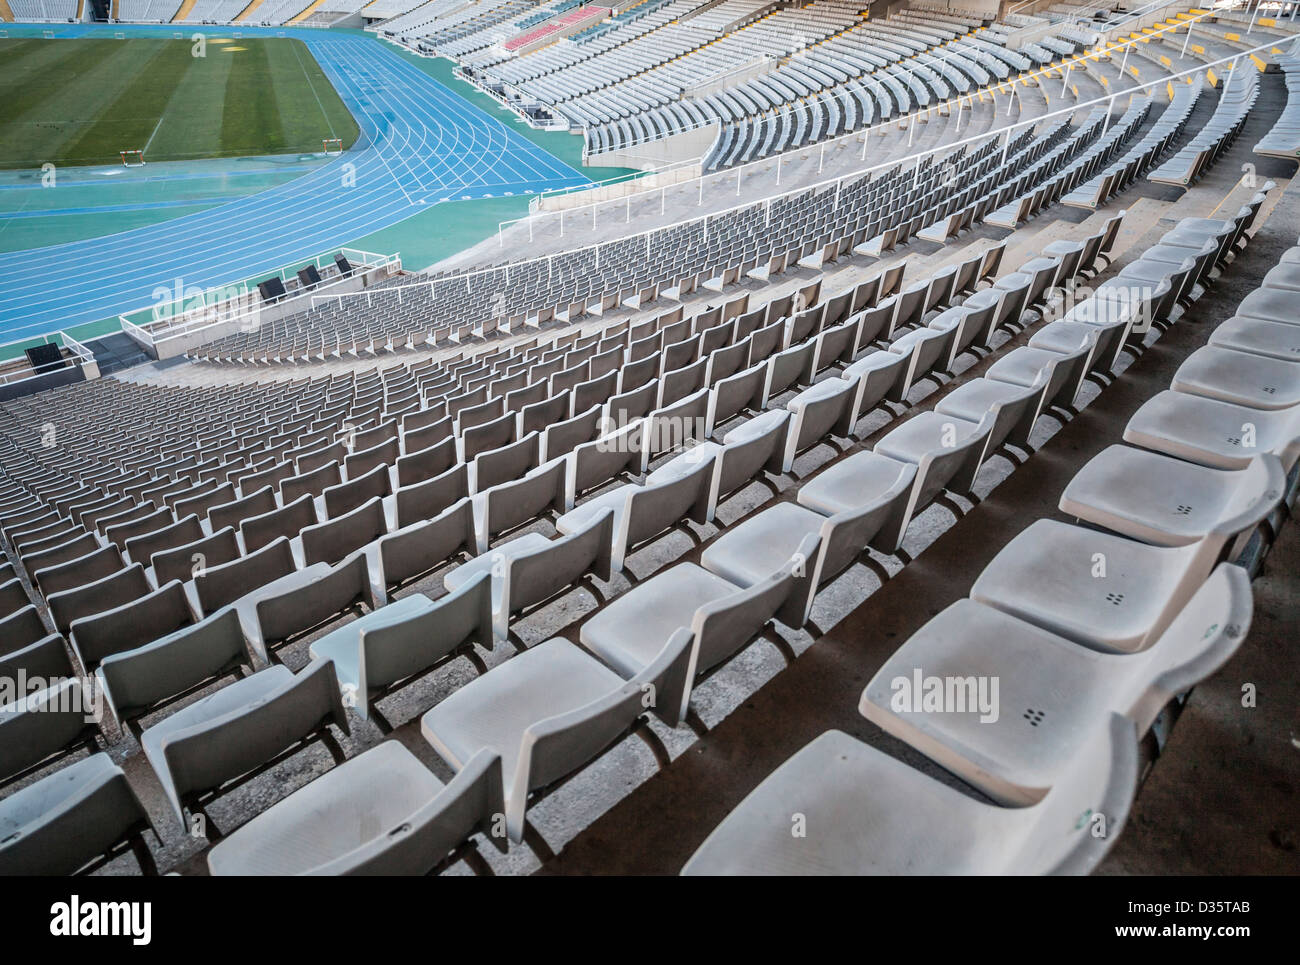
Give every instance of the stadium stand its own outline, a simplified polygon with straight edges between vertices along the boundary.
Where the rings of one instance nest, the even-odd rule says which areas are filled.
[[[58,22],[75,20],[78,10],[78,3],[74,0],[12,0],[9,7],[17,21]]]
[[[701,172],[724,170],[872,127],[882,149],[828,184],[752,184],[719,213],[670,220],[607,238],[543,238],[510,261],[396,277],[190,348],[183,359],[0,402],[0,664],[50,684],[0,710],[0,872],[127,870],[256,874],[591,869],[631,840],[583,833],[676,789],[647,787],[649,774],[693,774],[685,747],[757,710],[737,705],[802,668],[756,669],[759,651],[825,650],[838,612],[879,616],[890,582],[933,566],[916,544],[980,514],[1002,483],[1075,459],[1056,507],[1074,522],[1014,513],[984,561],[938,575],[967,596],[921,614],[851,686],[860,696],[827,713],[861,715],[910,757],[801,716],[793,754],[784,733],[697,815],[642,818],[642,834],[681,821],[674,872],[1088,874],[1123,841],[1149,759],[1192,692],[1247,644],[1260,565],[1284,531],[1300,482],[1300,386],[1292,295],[1300,289],[1300,239],[1269,215],[1297,198],[1289,183],[1238,175],[1241,158],[1296,159],[1293,56],[1210,68],[1242,48],[1217,26],[1184,54],[1185,29],[1081,59],[1103,27],[1128,23],[1111,5],[1059,4],[993,22],[976,12],[916,3],[877,19],[840,0],[785,7],[759,0],[648,0],[534,51],[546,23],[574,25],[596,14],[578,2],[369,4],[384,36],[455,59],[475,82],[566,119],[599,155],[717,123]],[[895,684],[918,668],[1002,679],[1001,718],[897,706]],[[1086,426],[1108,444],[1091,458],[1040,450],[1125,391],[1144,400],[1124,425]],[[1264,228],[1288,237],[1285,250],[1230,316],[1209,309],[1258,253]],[[923,148],[898,120],[966,95],[969,108],[932,117]],[[1133,368],[1180,351],[1175,375],[1156,391]],[[302,10],[264,3],[253,19],[281,24]],[[302,778],[287,794],[271,772],[292,759]],[[228,6],[198,3],[188,19],[222,19]],[[559,846],[540,831],[566,805]],[[809,816],[807,837],[791,837],[794,812]],[[1106,834],[1090,834],[1087,813],[1106,815]],[[82,708],[99,699],[107,713],[91,724]],[[571,783],[601,804],[575,806]],[[149,20],[156,3],[122,7]]]

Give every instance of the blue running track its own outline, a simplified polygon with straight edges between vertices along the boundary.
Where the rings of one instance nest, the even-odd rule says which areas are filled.
[[[443,201],[524,194],[588,183],[588,178],[429,76],[382,42],[362,35],[314,29],[243,28],[240,33],[295,36],[305,42],[358,122],[362,134],[352,149],[292,181],[191,215],[98,238],[5,254],[0,271],[0,339],[8,341],[104,319],[151,304],[156,287],[208,288],[239,281],[321,253],[390,226]],[[178,28],[188,36],[197,28],[114,27],[108,29],[169,36]],[[59,37],[86,35],[97,28],[71,25],[57,27]],[[229,36],[232,28],[212,29],[214,35]]]

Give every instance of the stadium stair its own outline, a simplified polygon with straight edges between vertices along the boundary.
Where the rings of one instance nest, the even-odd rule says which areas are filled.
[[[324,2],[324,0],[313,0],[308,6],[295,16],[290,19],[287,23],[292,24],[301,22],[311,16]]]
[[[263,0],[252,0],[231,22],[242,22],[247,20],[254,11],[259,8]]]
[[[0,0],[0,21],[7,22],[13,22],[15,19],[14,15],[6,0]]]
[[[150,357],[128,336],[120,332],[103,336],[85,343],[93,352],[101,375],[107,375],[120,370],[151,361]]]
[[[183,0],[171,22],[183,22],[189,17],[190,13],[196,4],[198,0]]]

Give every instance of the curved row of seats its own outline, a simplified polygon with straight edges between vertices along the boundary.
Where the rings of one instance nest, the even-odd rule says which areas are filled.
[[[989,305],[979,304],[964,303],[959,317],[943,319],[943,325],[938,318],[925,332],[919,330],[898,340],[891,353],[899,357],[899,350],[905,348],[900,357],[908,360],[909,376],[916,373],[916,365],[923,348],[932,364],[939,359],[952,357],[974,342],[974,336],[980,332],[991,331],[986,314],[996,318],[995,325],[1014,316],[1018,318],[1022,309],[1029,302],[1031,292],[1044,293],[1052,283],[1066,278],[1065,266],[1083,257],[1089,251],[1084,245],[1079,246],[1044,260],[1042,265],[1031,264],[1025,267],[1029,273],[1000,280],[997,294]],[[635,545],[638,530],[630,525],[637,511],[632,496],[639,494],[641,487],[632,487],[639,492],[607,501],[617,504],[620,498],[626,498],[622,506],[613,505],[599,506],[595,519],[590,519],[594,509],[589,508],[570,524],[561,520],[561,532],[569,531],[560,540],[543,542],[551,545],[536,548],[519,546],[520,553],[510,557],[506,586],[511,586],[510,574],[516,574],[515,565],[519,565],[517,586],[527,587],[530,581],[544,580],[546,586],[541,592],[549,594],[555,587],[555,572],[563,568],[558,566],[560,552],[569,553],[576,549],[582,548],[580,570],[590,566],[615,566],[614,555],[618,549],[618,534]],[[900,294],[880,312],[867,312],[852,322],[847,331],[844,325],[831,326],[819,332],[815,341],[815,353],[809,353],[810,358],[829,360],[840,357],[863,343],[862,328],[870,323],[880,331],[887,325],[892,326],[906,311],[905,320],[917,311],[924,312],[930,305],[941,304],[943,291],[951,293],[953,285],[963,278],[974,278],[983,261],[983,257],[972,261],[970,273],[956,269],[944,276],[941,285],[939,278],[929,280]],[[264,693],[275,696],[272,702],[275,706],[289,706],[302,708],[302,714],[293,717],[298,722],[292,730],[294,740],[321,737],[328,733],[327,728],[322,732],[322,721],[337,720],[336,709],[338,691],[322,685],[318,675],[300,674],[302,681],[290,680],[287,672],[276,674],[283,679],[271,680],[264,677],[265,671],[253,676],[262,678],[256,687],[247,686],[248,696],[256,696]],[[709,511],[699,508],[702,492],[698,486],[705,476],[715,476],[714,493],[717,485],[713,464],[718,456],[706,451],[704,456],[694,456],[694,466],[684,467],[679,464],[687,457],[683,457],[655,471],[662,474],[657,480],[646,479],[645,490],[656,495],[670,492],[677,497],[676,508],[669,513],[671,517],[685,510],[686,506],[694,505],[698,508],[690,512]],[[847,383],[854,391],[847,394],[841,391],[829,392],[827,387],[839,389],[830,382],[845,382],[840,378],[817,384],[788,404],[788,408],[796,412],[795,423],[804,426],[826,425],[830,422],[839,423],[845,416],[845,406],[849,398],[869,381],[866,377],[867,371],[879,369],[874,361],[881,353],[866,357],[873,360],[862,373],[853,373],[859,376],[859,384]],[[641,706],[631,699],[625,687],[634,686],[634,692],[639,695],[647,683],[658,686],[668,679],[679,679],[683,670],[682,655],[689,651],[683,645],[666,667],[655,663],[650,677],[632,677],[633,683],[622,685],[623,689],[611,692],[611,698],[620,710],[612,711],[613,717],[603,713],[583,722],[584,732],[587,725],[595,727],[605,736],[623,729],[630,723],[626,715],[635,706]],[[204,794],[212,790],[207,786],[192,786],[177,776],[162,749],[167,745],[166,736],[168,729],[159,730],[153,749],[146,742],[146,752],[154,766],[163,774],[165,783],[170,782],[173,804],[179,809],[184,801],[200,807]],[[448,761],[456,767],[464,766],[466,759],[455,756],[456,734],[465,715],[456,712],[459,705],[454,703],[436,719],[442,723],[426,722],[426,733],[437,748],[446,749]],[[204,745],[211,745],[213,735],[207,724],[214,720],[226,721],[231,705],[226,701],[236,699],[232,696],[212,704],[204,701],[205,709],[181,718],[176,726],[185,734],[187,728],[197,728],[204,736]],[[791,455],[799,450],[800,446],[817,438],[820,432],[815,429],[796,429],[792,427],[785,436],[785,442],[768,451],[778,458],[778,465],[785,465]],[[507,823],[511,830],[510,837],[516,837],[522,833],[520,792],[526,802],[532,779],[525,773],[522,793],[519,788],[519,776],[514,780],[513,803],[507,807]],[[259,628],[263,618],[289,617],[289,625],[302,627],[301,613],[287,614],[284,608],[277,613],[277,597],[264,597],[255,604],[252,615]],[[366,568],[362,565],[345,575],[343,565],[317,575],[321,579],[338,580],[340,586],[345,584],[350,587],[364,586],[366,582],[364,574]],[[812,331],[831,316],[829,305],[812,317],[794,317],[789,321],[785,334],[791,340],[806,325],[806,331]],[[797,574],[792,570],[778,580],[783,588],[762,587],[764,601],[778,598],[783,601],[774,605],[779,608],[784,606],[794,588]],[[502,626],[498,615],[503,607],[508,614],[515,606],[509,602],[501,603],[497,592],[483,599],[481,586],[479,598],[489,601],[486,608],[491,611],[491,625],[493,632],[500,633]],[[559,657],[563,679],[573,678],[579,668],[571,661],[581,656],[580,652],[573,654],[558,645],[545,649],[545,654],[564,653],[568,655]],[[761,434],[740,439],[724,438],[723,449],[734,446],[743,449],[754,439],[763,439],[764,443],[770,445],[770,430]],[[472,568],[462,567],[453,572],[466,571],[459,584],[448,579],[448,588],[458,593],[473,583],[475,574]],[[545,676],[553,669],[551,657],[538,656],[529,663],[539,668],[537,672]],[[295,600],[278,599],[279,606],[290,610],[301,611],[303,601],[294,594],[285,594]],[[705,390],[710,401],[703,411],[707,413],[710,406],[716,406],[721,394],[722,380],[711,390]],[[783,351],[783,370],[792,371],[789,367],[792,362],[798,370],[803,370],[802,355],[787,356]],[[772,379],[776,371],[777,356],[765,369],[764,379],[767,390],[772,387]],[[236,754],[238,765],[234,771],[221,771],[231,777],[246,770],[248,758]],[[238,612],[234,617],[227,616],[223,619],[230,628],[247,623]],[[316,607],[314,613],[306,618],[306,626],[313,626],[320,621],[320,608]],[[494,683],[504,683],[509,690],[511,675],[498,674],[492,678]],[[841,312],[852,303],[846,292],[839,300]],[[700,393],[698,389],[692,396],[688,395],[683,401],[694,406]],[[662,529],[662,524],[652,524],[652,528],[641,535],[652,535]],[[599,558],[604,551],[601,546],[608,547],[607,564],[599,564]],[[324,594],[331,600],[344,600],[345,596],[336,592]],[[176,761],[183,762],[187,760],[183,750],[176,750]],[[590,749],[592,739],[589,735],[578,743]],[[482,615],[486,609],[483,604],[474,604],[473,609]],[[464,522],[456,521],[463,535],[469,530]],[[482,793],[482,782],[474,782],[475,794]],[[685,490],[690,497],[684,505],[679,494]],[[616,530],[613,522],[622,508],[622,517]],[[474,715],[472,701],[465,712],[472,719]],[[259,753],[271,753],[265,749],[270,745],[259,744]],[[580,696],[584,691],[567,691],[570,697]],[[626,453],[615,448],[615,454],[626,460]],[[548,692],[555,691],[556,699],[560,699],[560,691],[548,686]],[[1007,370],[1013,372],[1024,364],[1018,363]],[[670,706],[664,713],[670,717],[675,713]],[[1061,363],[1053,363],[1050,368],[1054,373]],[[812,375],[821,363],[814,362],[812,368]],[[805,556],[810,556],[814,547],[809,546]],[[589,686],[598,687],[597,681],[591,680]],[[458,597],[464,607],[471,604]],[[1011,291],[1018,293],[1015,299],[1010,298]],[[531,572],[527,567],[528,562],[534,564]],[[649,508],[655,500],[650,500],[645,505]],[[941,296],[931,302],[937,291]],[[973,339],[969,343],[963,340],[968,336]],[[622,694],[621,698],[615,700],[614,694]],[[701,330],[696,337],[703,341]],[[1090,250],[1095,257],[1097,247]],[[807,348],[800,348],[800,352],[808,352]],[[715,359],[711,355],[709,368]],[[682,387],[689,388],[690,383],[684,383]],[[359,589],[356,596],[365,595]],[[381,608],[375,616],[384,614]],[[571,566],[567,571],[572,574],[574,570]],[[483,767],[480,760],[476,768]],[[207,575],[200,573],[196,579]],[[1102,239],[1098,236],[1098,248]],[[594,548],[596,556],[590,555]],[[541,784],[549,783],[540,779]]]
[[[764,277],[834,245],[847,250],[890,231],[902,241],[936,217],[926,212],[956,203],[965,208],[987,194],[990,201],[1039,154],[1042,145],[1061,134],[1064,120],[1037,138],[1031,127],[1012,138],[1001,160],[995,137],[978,146],[963,146],[941,160],[952,166],[973,161],[979,182],[966,185],[936,179],[937,160],[931,157],[909,171],[898,166],[880,176],[860,178],[833,191],[811,190],[667,230],[648,239],[633,238],[464,276],[453,275],[416,286],[378,287],[357,298],[331,303],[257,331],[228,336],[188,353],[192,358],[222,362],[273,362],[419,347],[432,338],[441,345],[553,319],[568,321],[623,304],[639,308],[662,296],[679,299],[701,287],[720,290],[747,276]],[[436,318],[489,319],[439,325]]]
[[[1151,422],[1148,406],[1185,413],[1224,394],[1265,403],[1255,418],[1300,405],[1300,381],[1294,362],[1209,347],[1191,355],[1179,371],[1173,392],[1158,395],[1133,417],[1123,438],[1143,449],[1112,445],[1083,467],[1061,496],[1061,509],[1085,525],[1039,520],[1004,547],[974,582],[969,596],[933,617],[880,668],[861,694],[861,714],[984,794],[992,804],[961,793],[840,731],[826,731],[771,774],[714,830],[682,871],[686,874],[784,873],[979,874],[1087,873],[1102,860],[1124,826],[1139,779],[1138,742],[1162,710],[1223,665],[1243,642],[1252,618],[1249,573],[1231,562],[1262,525],[1269,534],[1284,497],[1296,441],[1262,443],[1228,469],[1212,468],[1195,449],[1176,453]],[[1232,220],[1186,219],[1162,238],[1160,248],[1182,248],[1190,265],[1204,242],[1214,247],[1207,275],[1244,241],[1248,209]],[[906,694],[905,685],[921,687],[924,673],[965,688],[929,702]],[[980,681],[998,683],[993,701],[981,703]],[[1260,393],[1260,384],[1285,386],[1283,399]],[[802,815],[807,834],[791,837],[793,814]],[[1242,306],[1279,295],[1267,285]],[[1289,283],[1295,273],[1283,264],[1276,280]]]
[[[232,607],[228,606],[197,625],[190,631],[183,631],[165,641],[155,641],[135,650],[139,652],[130,655],[131,659],[144,662],[139,666],[150,666],[158,661],[174,660],[186,653],[194,653],[200,639],[208,645],[198,649],[209,659],[203,665],[210,668],[212,659],[217,659],[219,654],[222,667],[228,665],[233,657],[230,646],[230,640],[240,640],[240,634],[252,627],[254,632],[261,632],[261,622],[268,611],[276,611],[276,598],[263,593],[256,601],[243,600]],[[304,571],[293,577],[295,587],[301,588],[320,584],[320,580],[329,580],[329,592],[320,595],[330,601],[326,607],[332,614],[335,607],[344,606],[344,597],[351,598],[364,595],[365,575],[364,566],[349,566],[346,562],[341,566],[327,567],[308,580]],[[749,398],[757,391],[762,391],[764,382],[766,382],[767,390],[771,390],[773,369],[765,374],[766,368],[762,367],[758,374],[763,377],[756,383],[746,372],[746,386],[737,385],[738,394],[734,391],[728,391],[727,379],[721,377],[710,395],[714,405],[714,415],[719,416],[716,404],[720,398],[727,397],[736,398],[738,402]],[[923,305],[922,295],[928,299],[932,291],[952,290],[952,286],[959,276],[957,272],[944,277],[944,287],[940,287],[928,281],[923,286],[913,286],[913,290],[903,299],[909,316]],[[774,358],[774,365],[782,371],[791,373],[780,378],[793,378],[797,381],[801,379],[797,372],[805,371],[806,360],[815,358],[810,352],[812,346],[810,342],[806,347],[801,347],[800,354],[791,356],[783,353],[779,364]],[[905,369],[909,378],[914,376],[913,368],[918,357],[909,350],[908,354],[887,353],[889,360],[897,359],[897,363],[892,363],[889,369],[891,376],[887,381],[880,382],[880,391],[888,390],[890,382],[896,381],[904,375]],[[845,342],[844,337],[847,333],[844,325],[836,325],[835,329],[836,339],[833,339],[833,346],[843,346],[833,352],[828,343],[829,331],[817,340],[821,357],[829,362],[855,347],[852,342]],[[871,313],[870,323],[878,334],[897,317],[902,308],[899,304],[888,302],[881,306],[881,310]],[[134,694],[131,700],[140,701],[144,700],[143,692],[148,690],[137,681],[132,687],[123,688],[119,681],[127,678],[114,678],[110,671],[107,678],[115,681],[108,688],[110,693],[127,693]],[[790,321],[790,335],[824,320],[824,313],[819,310],[816,316],[806,315]],[[996,262],[980,256],[971,262],[971,272],[962,274],[963,284],[971,284],[975,279],[975,272],[985,261],[994,266]],[[217,564],[211,571],[201,572],[194,577],[194,584],[205,583],[213,575],[221,576],[221,564]],[[300,700],[299,693],[287,680],[278,682],[285,688],[285,700],[292,702]],[[313,624],[317,623],[322,613],[321,606],[308,607],[313,610],[313,614],[304,618]],[[112,666],[113,658],[123,654],[109,654],[100,665],[100,675],[103,679],[105,667]],[[161,601],[161,597],[152,597],[148,606],[140,607],[140,616],[144,610],[153,610]],[[840,307],[838,311],[845,311],[852,303],[849,298],[841,298],[836,300]],[[185,799],[186,792],[177,784],[173,801]],[[856,333],[866,320],[860,319],[854,322],[852,330]],[[282,546],[286,538],[282,537],[267,546]],[[355,594],[350,590],[345,594],[341,591],[344,585],[356,590]],[[165,678],[168,684],[175,684],[174,674]],[[247,588],[252,578],[248,577],[239,588]],[[856,297],[868,297],[867,291],[859,291]],[[220,646],[212,645],[215,638],[225,642]],[[127,632],[122,627],[122,622],[118,619],[118,631]],[[654,490],[667,489],[667,486],[650,486]],[[628,462],[628,454],[621,454],[624,464]],[[802,425],[802,416],[796,416],[795,422]],[[589,527],[580,530],[580,536],[589,532]],[[266,558],[265,552],[259,559],[259,566]],[[634,459],[641,459],[641,453],[634,453]],[[696,391],[692,403],[696,401],[700,394]],[[636,510],[631,510],[628,515],[629,521]],[[328,701],[324,705],[317,701],[312,707],[324,706]],[[281,548],[276,553],[288,556]],[[321,722],[317,719],[312,719],[313,726]],[[273,583],[270,593],[277,589],[277,585]],[[316,693],[317,685],[312,684],[312,692]],[[158,754],[151,754],[151,761],[155,760]],[[192,680],[186,685],[193,685],[199,682]],[[446,520],[442,521],[442,528],[446,529]],[[566,547],[572,541],[562,541]],[[231,610],[235,611],[235,616],[230,616]],[[900,272],[893,277],[902,277]],[[252,692],[253,687],[247,687],[248,691]],[[285,589],[281,583],[278,589]],[[879,286],[874,290],[879,294]],[[901,363],[905,368],[897,368]],[[465,532],[461,523],[461,533]],[[634,537],[635,529],[630,529]],[[654,437],[655,433],[651,432],[649,436]],[[877,279],[874,285],[880,285]],[[864,340],[871,336],[862,336]],[[554,493],[553,485],[550,493]],[[549,566],[548,571],[555,567]],[[629,501],[629,506],[635,504]],[[279,693],[279,689],[273,692]]]
[[[1254,153],[1288,159],[1300,158],[1300,61],[1293,55],[1276,55],[1274,60],[1284,72],[1287,89],[1287,104],[1278,119],[1268,133],[1253,147]]]

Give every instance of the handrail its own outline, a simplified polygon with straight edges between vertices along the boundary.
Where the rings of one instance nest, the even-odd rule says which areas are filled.
[[[56,343],[69,350],[79,363],[83,365],[94,360],[94,353],[83,344],[63,331],[47,333],[41,336],[42,344]],[[8,372],[0,372],[0,385],[6,386],[38,377],[47,373],[39,373],[32,370],[18,368]],[[33,337],[25,337],[0,344],[0,349],[32,341]],[[0,362],[0,366],[20,360],[22,356],[15,356]]]
[[[810,147],[819,146],[823,154],[828,146],[833,147],[861,138],[863,146],[863,157],[870,136],[897,124],[901,128],[906,122],[914,125],[917,117],[923,116],[928,119],[934,112],[951,114],[955,104],[958,111],[965,105],[973,106],[976,97],[981,97],[986,90],[991,94],[996,105],[998,91],[1005,91],[1009,84],[1012,92],[1009,96],[1016,97],[1015,85],[1067,72],[1083,61],[1098,60],[1102,54],[1109,55],[1118,50],[1128,51],[1139,43],[1144,43],[1165,30],[1176,33],[1176,28],[1162,28],[1140,39],[1105,40],[1104,45],[1063,58],[1045,67],[957,96],[939,104],[915,110],[895,118],[829,139],[817,145],[807,145],[791,151],[782,152],[717,172],[704,173],[673,185],[674,188],[683,189],[695,180],[699,180],[701,194],[705,180],[737,177],[743,180],[746,174],[756,167],[769,168],[774,160],[779,168],[786,155],[805,152]],[[570,217],[589,208],[596,209],[616,203],[628,204],[664,192],[666,188],[657,187],[631,193],[615,200],[596,200],[551,212],[540,211],[540,199],[536,213],[530,210],[529,216],[498,222],[498,239],[502,238],[505,229],[524,222],[530,222],[530,241],[532,234],[531,224],[534,219],[550,216],[560,217],[562,229],[565,215]],[[1043,115],[1040,120],[1113,99],[1114,95],[1104,95],[1087,102],[1078,103],[1064,110]],[[1174,77],[1193,73],[1270,45],[1264,44],[1249,51],[1186,71],[1182,74],[1167,76],[1153,83],[1162,83]],[[699,162],[693,160],[681,164],[664,167],[653,173],[672,171]],[[1180,22],[1180,26],[1196,22],[1211,14],[1202,14],[1194,18]],[[874,169],[866,168],[840,177],[854,177]],[[1153,85],[1139,85],[1128,89],[1130,93]],[[784,197],[796,192],[791,191],[771,197]],[[586,185],[587,190],[602,185]],[[685,219],[682,224],[696,219]]]
[[[925,157],[991,138],[1006,136],[1008,144],[1014,131],[1077,112],[1085,108],[1106,104],[1111,111],[1118,99],[1174,82],[1241,59],[1274,45],[1274,40],[1175,74],[1170,74],[1128,89],[1099,97],[1031,119],[1018,121],[1001,128],[921,151],[898,159],[877,164],[762,199],[747,202],[714,212],[636,233],[558,252],[495,266],[384,288],[385,292],[412,291],[462,281],[470,288],[472,279],[478,276],[497,273],[528,265],[550,262],[558,255],[569,255],[611,243],[625,243],[632,239],[645,238],[648,246],[654,235],[727,215],[739,210],[766,205],[790,196],[835,188],[850,180],[855,180],[889,168],[914,162],[918,168]],[[1076,60],[1095,59],[1140,42],[1149,41],[1151,35],[1145,35],[1142,41],[1134,39],[1123,43],[1109,43],[1107,49],[1076,55]],[[365,291],[312,297],[313,308],[317,297],[335,300],[341,306],[344,299],[371,294]],[[713,177],[728,177],[736,171],[732,168]],[[565,211],[553,213],[561,218]]]
[[[249,308],[239,304],[240,299],[231,299],[211,306],[201,306],[182,315],[182,321],[178,324],[157,327],[147,333],[148,343],[155,347],[161,343],[218,325],[246,321],[254,328],[259,325],[263,306],[259,300]],[[380,269],[401,270],[401,254],[384,255],[342,247],[344,255],[351,254],[357,263],[354,267],[364,272]],[[312,307],[317,297],[337,297],[337,295],[321,296],[320,291],[338,286],[350,280],[353,276],[341,276],[319,286],[311,292],[303,292],[291,296],[286,301],[298,300],[310,294]],[[124,327],[133,324],[124,316],[118,316]]]
[[[783,157],[805,151],[815,145],[824,152],[827,146],[834,146],[859,138],[863,139],[864,149],[870,134],[880,132],[896,123],[900,128],[923,114],[927,120],[936,112],[942,116],[946,110],[950,114],[956,104],[959,111],[963,104],[973,107],[974,100],[988,90],[996,102],[996,91],[1004,91],[1009,84],[1013,91],[1017,82],[1028,86],[1030,81],[1059,72],[1067,60],[1078,61],[1092,55],[1085,52],[1028,72],[1022,72],[1015,77],[1009,77],[938,103],[916,108],[864,128],[842,134],[814,145],[806,145],[769,155],[722,171],[698,175],[701,180],[708,177],[728,176],[738,171],[744,172],[760,166],[767,166],[775,159],[779,164]],[[539,214],[500,222],[498,228],[498,234],[506,227],[548,213],[539,211],[544,198],[604,187],[604,181],[538,194],[530,204],[530,211],[536,206]],[[701,158],[692,158],[656,169],[649,173],[661,173],[679,170],[699,163]],[[902,61],[890,63],[889,68],[898,69],[918,80],[923,80],[913,69],[904,66]],[[570,213],[610,203],[598,200],[566,209]],[[765,117],[781,117],[793,113],[797,108],[791,107],[760,116]],[[659,192],[659,188],[652,188],[638,193],[646,196]]]
[[[185,289],[179,278],[174,288],[159,286],[154,290],[155,300],[148,305],[139,306],[120,313],[117,319],[124,329],[128,326],[151,346],[177,333],[182,334],[207,325],[216,324],[249,314],[240,304],[257,295],[247,279],[199,290]],[[310,258],[293,261],[266,272],[266,277],[276,277],[287,282],[298,269],[310,264],[320,269],[333,262],[328,254],[319,254]],[[343,247],[337,249],[343,256],[367,269],[388,266],[395,256]],[[143,324],[132,321],[131,317],[147,312],[150,319]],[[188,319],[197,315],[201,321],[197,323]],[[338,284],[334,280],[323,287]],[[174,292],[173,298],[164,297]]]

